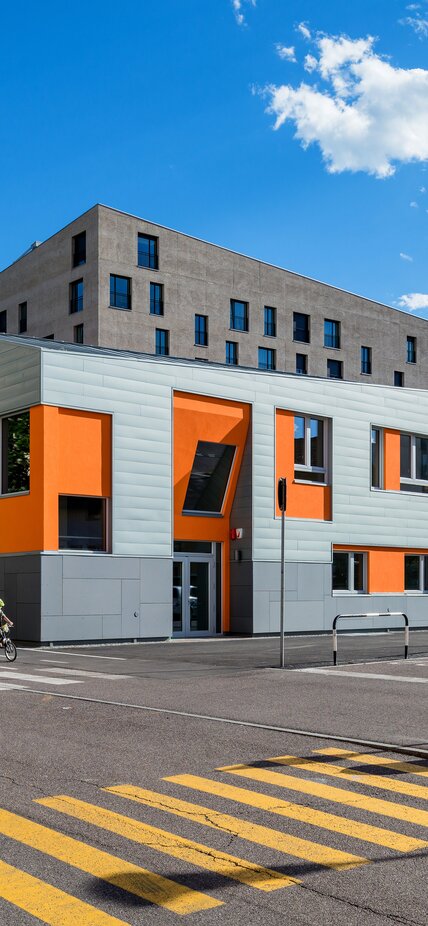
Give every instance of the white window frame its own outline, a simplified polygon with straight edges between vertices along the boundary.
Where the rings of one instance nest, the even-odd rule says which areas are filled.
[[[368,556],[367,551],[359,550],[350,551],[342,550],[333,550],[332,557],[336,553],[346,553],[348,557],[348,589],[334,589],[332,584],[332,592],[333,596],[348,595],[367,595]],[[354,586],[355,580],[355,554],[363,556],[363,590],[356,590]],[[332,563],[332,572],[333,570],[333,561]],[[333,584],[333,573],[332,575],[332,582]]]
[[[300,418],[304,420],[304,428],[305,432],[304,445],[304,453],[305,461],[311,458],[311,433],[310,424],[311,420],[321,421],[323,424],[323,466],[319,467],[308,464],[298,464],[294,461],[294,482],[301,483],[308,483],[312,485],[329,485],[329,469],[328,464],[329,456],[328,452],[329,440],[329,420],[315,415],[306,415],[298,413],[294,413],[294,418]],[[299,474],[310,473],[319,473],[324,474],[324,480],[319,482],[296,475],[297,470]]]
[[[425,590],[425,578],[424,574],[425,564],[425,560],[426,554],[416,554],[407,553],[405,556],[405,560],[407,556],[417,556],[419,559],[419,589],[404,589],[405,594],[413,594],[417,595],[422,594],[428,595],[428,590]],[[405,581],[405,564],[404,562],[404,583]]]
[[[428,480],[417,479],[415,475],[416,471],[416,439],[421,437],[428,440],[428,436],[424,435],[418,435],[402,431],[404,432],[400,432],[400,441],[402,435],[410,438],[411,442],[410,449],[410,461],[411,477],[403,477],[401,474],[401,464],[400,467],[400,487],[401,491],[405,491],[405,489],[401,489],[401,484],[408,485],[423,486],[428,488]]]
[[[384,489],[384,429],[376,425],[370,425],[370,484],[372,491],[380,491]],[[374,486],[372,480],[372,446],[373,448],[372,433],[375,430],[379,432],[379,454],[380,484],[379,486]]]

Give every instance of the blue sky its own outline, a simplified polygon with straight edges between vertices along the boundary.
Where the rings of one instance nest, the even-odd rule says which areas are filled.
[[[121,4],[92,0],[85,8],[54,3],[2,5],[0,16],[1,146],[0,267],[6,266],[36,239],[42,240],[98,201],[387,303],[409,307],[428,318],[428,2],[408,3],[398,0],[359,0],[355,3],[307,0],[122,0]]]

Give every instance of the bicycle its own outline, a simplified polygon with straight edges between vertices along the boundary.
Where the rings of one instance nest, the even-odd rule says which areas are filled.
[[[4,648],[6,659],[12,663],[17,657],[17,649],[10,637],[10,628],[13,624],[5,614],[3,610],[4,603],[0,598],[0,646]]]

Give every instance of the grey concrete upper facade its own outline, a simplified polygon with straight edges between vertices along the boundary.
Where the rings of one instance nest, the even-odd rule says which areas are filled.
[[[50,337],[70,343],[82,334],[76,327],[83,325],[83,341],[90,345],[155,353],[156,329],[168,331],[170,356],[225,363],[226,342],[236,342],[239,366],[258,367],[258,348],[274,350],[276,370],[295,373],[297,353],[306,356],[308,375],[327,377],[327,360],[341,361],[344,380],[394,385],[394,372],[403,373],[403,385],[413,388],[428,388],[428,326],[425,320],[282,269],[98,204],[0,273],[0,307],[8,334],[23,334],[28,337]],[[128,311],[110,306],[110,278],[112,274],[130,279],[131,307]],[[158,269],[138,266],[138,234],[157,239]],[[248,304],[248,332],[230,328],[230,303],[233,298]],[[293,340],[293,312],[309,316],[309,343]],[[340,323],[340,348],[324,347],[324,323],[326,319]],[[86,231],[86,262],[73,268],[72,237]],[[150,283],[163,285],[163,315],[150,314]],[[206,315],[208,322],[208,346],[195,345],[195,314]],[[71,284],[83,279],[83,310],[70,312]],[[276,337],[264,333],[264,306],[276,309]],[[371,349],[371,373],[362,372],[361,347]],[[19,304],[27,303],[27,327],[20,332]],[[416,362],[408,362],[407,338],[415,338]]]

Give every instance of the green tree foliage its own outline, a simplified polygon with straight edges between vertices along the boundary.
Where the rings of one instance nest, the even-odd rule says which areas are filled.
[[[6,492],[11,493],[29,491],[30,465],[30,443],[29,412],[25,412],[19,415],[13,416],[3,420],[3,445],[7,455],[5,463],[7,486]]]

